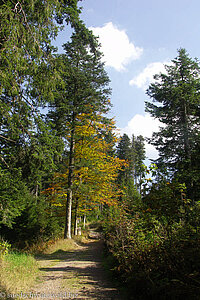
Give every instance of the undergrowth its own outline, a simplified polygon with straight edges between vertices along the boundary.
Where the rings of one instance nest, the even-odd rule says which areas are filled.
[[[104,223],[104,229],[105,239],[108,250],[108,255],[109,259],[113,263],[109,266],[107,259],[107,267],[111,269],[114,275],[118,274],[121,281],[121,286],[125,287],[126,299],[143,300],[149,299],[156,300],[174,300],[182,299],[199,300],[200,288],[200,239],[199,235],[195,234],[191,226],[185,226],[181,223],[174,224],[171,228],[170,235],[162,225],[153,218],[155,217],[148,212],[148,218],[145,219],[136,215],[130,218],[124,214],[115,211],[108,216]]]

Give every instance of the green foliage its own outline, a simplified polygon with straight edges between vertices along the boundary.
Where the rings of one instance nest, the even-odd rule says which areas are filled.
[[[121,137],[117,147],[117,155],[120,159],[124,159],[128,161],[132,160],[131,159],[131,143],[130,139],[127,134],[123,134],[123,136]]]
[[[19,216],[15,216],[13,220],[13,224],[12,228],[8,228],[7,224],[1,226],[0,231],[2,236],[4,236],[18,248],[21,249],[37,242],[38,238],[39,239],[47,240],[55,236],[57,236],[62,232],[63,224],[63,218],[58,218],[57,219],[55,215],[51,215],[50,210],[49,204],[44,197],[41,196],[36,198],[30,195],[29,198],[24,208],[21,212]]]
[[[155,75],[156,82],[151,84],[146,93],[152,98],[154,103],[146,102],[146,109],[151,115],[159,120],[163,125],[158,132],[153,134],[151,142],[158,150],[160,156],[157,161],[160,166],[164,165],[177,177],[179,182],[185,183],[187,187],[189,196],[193,201],[198,199],[199,195],[197,191],[199,187],[198,167],[199,131],[200,118],[199,113],[200,95],[199,91],[200,83],[200,68],[198,60],[190,58],[185,49],[178,49],[178,55],[169,66],[165,66],[166,74],[159,74]]]
[[[123,167],[119,174],[118,178],[118,182],[123,190],[123,186],[126,186],[135,185],[140,192],[141,194],[141,178],[144,172],[143,163],[144,158],[145,160],[145,153],[144,138],[141,136],[135,137],[133,134],[132,138],[132,142],[128,136],[128,135],[124,134],[120,139],[119,144],[118,142],[116,154],[120,159],[123,159],[127,161],[127,165]]]
[[[52,45],[52,41],[61,29],[64,21],[72,26],[75,30],[86,31],[85,25],[79,20],[78,0],[65,1],[53,0],[47,2],[35,0],[28,1],[0,1],[0,28],[0,54],[1,58],[0,67],[0,185],[0,227],[4,234],[8,233],[11,238],[32,238],[46,229],[49,235],[56,222],[52,222],[52,218],[47,217],[47,206],[43,200],[39,199],[40,193],[57,167],[62,158],[64,146],[63,142],[59,135],[46,120],[43,109],[53,101],[56,91],[56,84],[60,80],[58,67],[55,57],[55,49]]]
[[[87,37],[82,36],[82,31],[73,33],[71,37],[71,41],[64,44],[65,54],[59,55],[57,56],[56,61],[60,79],[57,86],[57,92],[55,93],[55,97],[48,114],[48,118],[53,123],[58,135],[64,139],[73,126],[79,125],[75,117],[81,114],[92,114],[94,118],[96,113],[101,112],[105,113],[109,110],[110,104],[108,97],[110,94],[110,89],[108,85],[110,81],[104,69],[104,65],[101,61],[102,54],[99,49],[99,45],[95,37],[86,29]]]
[[[126,184],[126,183],[130,178],[132,175],[133,169],[132,171],[133,165],[133,160],[131,148],[131,143],[130,139],[127,134],[124,134],[120,139],[120,140],[117,146],[117,153],[116,153],[118,158],[126,160],[128,163],[128,165],[123,167],[121,171],[119,172],[118,181],[120,183]]]
[[[144,167],[143,162],[144,161],[146,157],[145,154],[145,150],[144,137],[140,135],[136,137],[133,134],[132,139],[132,147],[133,163],[134,181],[134,182],[141,194],[141,179],[143,175],[144,171]]]
[[[26,186],[22,181],[22,177],[20,171],[16,169],[13,170],[13,172],[8,172],[10,171],[0,169],[0,223],[12,228],[15,218],[21,214],[21,213],[24,209],[27,201],[28,201],[29,197],[29,193]]]
[[[10,244],[6,241],[4,239],[0,238],[0,258],[2,258],[6,255],[8,254],[10,247],[11,249],[11,244]]]
[[[199,202],[193,203],[187,196],[187,189],[185,183],[180,183],[175,179],[169,177],[166,171],[160,172],[159,168],[153,163],[149,168],[146,168],[146,175],[143,180],[143,198],[139,201],[134,198],[133,205],[128,209],[124,201],[120,208],[113,210],[108,210],[103,219],[103,225],[106,243],[109,251],[115,259],[115,271],[119,273],[126,285],[126,289],[131,293],[125,296],[130,299],[133,294],[139,299],[179,299],[185,294],[189,299],[197,299],[198,292],[200,287],[199,282],[199,274],[198,269],[200,265],[200,261],[199,256],[200,252],[199,241],[200,237],[199,232]]]
[[[168,224],[160,221],[156,213],[145,205],[140,204],[131,216],[122,209],[107,211],[107,215],[104,215],[104,220],[103,225],[106,243],[109,250],[115,260],[115,272],[119,273],[126,287],[127,292],[126,297],[129,299],[151,299],[178,299],[185,295],[191,299],[198,299],[199,286],[199,271],[200,261],[199,256],[200,252],[199,241],[200,236],[191,225],[181,220],[177,222],[175,218],[171,227],[171,235],[168,234]]]
[[[124,206],[124,209],[126,206],[126,210],[131,214],[137,206],[141,201],[141,196],[137,189],[137,188],[134,184],[133,180],[129,180],[125,182],[123,180],[121,183],[122,188],[123,186],[123,192],[121,198],[122,202]]]

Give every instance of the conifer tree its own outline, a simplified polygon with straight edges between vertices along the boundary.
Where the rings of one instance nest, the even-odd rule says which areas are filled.
[[[68,177],[68,187],[66,209],[66,220],[64,238],[71,238],[71,218],[72,196],[73,173],[74,167],[74,156],[76,140],[76,128],[79,124],[79,118],[80,114],[92,114],[93,117],[99,113],[105,113],[109,110],[110,104],[108,97],[110,93],[110,90],[108,86],[109,79],[104,69],[104,65],[101,60],[102,57],[97,40],[92,34],[92,32],[86,30],[85,32],[81,31],[72,34],[71,41],[63,45],[66,53],[57,57],[62,65],[61,75],[62,81],[62,85],[49,114],[49,119],[53,121],[57,126],[59,134],[64,138],[69,132],[70,136],[70,139],[67,145],[68,149],[68,166],[69,170]]]
[[[154,103],[146,102],[146,110],[154,117],[159,119],[164,125],[158,133],[154,133],[151,142],[158,150],[160,156],[157,162],[165,166],[174,174],[178,177],[181,182],[186,183],[188,190],[189,197],[193,199],[197,199],[197,190],[199,190],[199,172],[195,165],[198,160],[199,139],[200,117],[199,111],[200,103],[200,69],[198,59],[191,59],[185,49],[179,49],[177,57],[172,61],[171,65],[165,66],[166,74],[161,74],[155,75],[156,82],[150,85],[146,93],[152,98]]]

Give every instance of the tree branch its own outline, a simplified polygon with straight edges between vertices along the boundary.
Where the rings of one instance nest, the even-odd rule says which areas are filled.
[[[15,141],[11,139],[5,137],[1,135],[0,134],[0,138],[7,140],[11,142],[14,142],[15,144]]]
[[[8,164],[6,162],[3,157],[0,156],[1,161],[8,167],[6,168],[10,168]]]

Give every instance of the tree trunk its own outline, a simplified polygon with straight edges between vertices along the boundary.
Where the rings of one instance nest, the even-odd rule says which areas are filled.
[[[78,204],[78,198],[76,198],[75,213],[74,228],[74,235],[77,236],[78,232],[78,220],[77,216]]]
[[[86,224],[86,214],[84,212],[83,223],[83,227],[85,230]]]
[[[78,221],[77,216],[75,216],[74,229],[74,235],[77,236],[78,234]]]
[[[73,123],[71,134],[70,146],[69,161],[69,165],[68,184],[67,198],[66,207],[66,218],[65,222],[64,239],[69,238],[67,239],[71,239],[71,219],[72,201],[73,194],[72,190],[73,178],[74,160],[75,138],[74,140],[75,128],[74,123],[75,119],[75,115],[73,112],[73,120],[72,125]]]
[[[71,239],[71,215],[72,199],[72,190],[69,190],[71,191],[67,193],[67,197],[66,210],[66,220],[65,224],[64,239]]]

